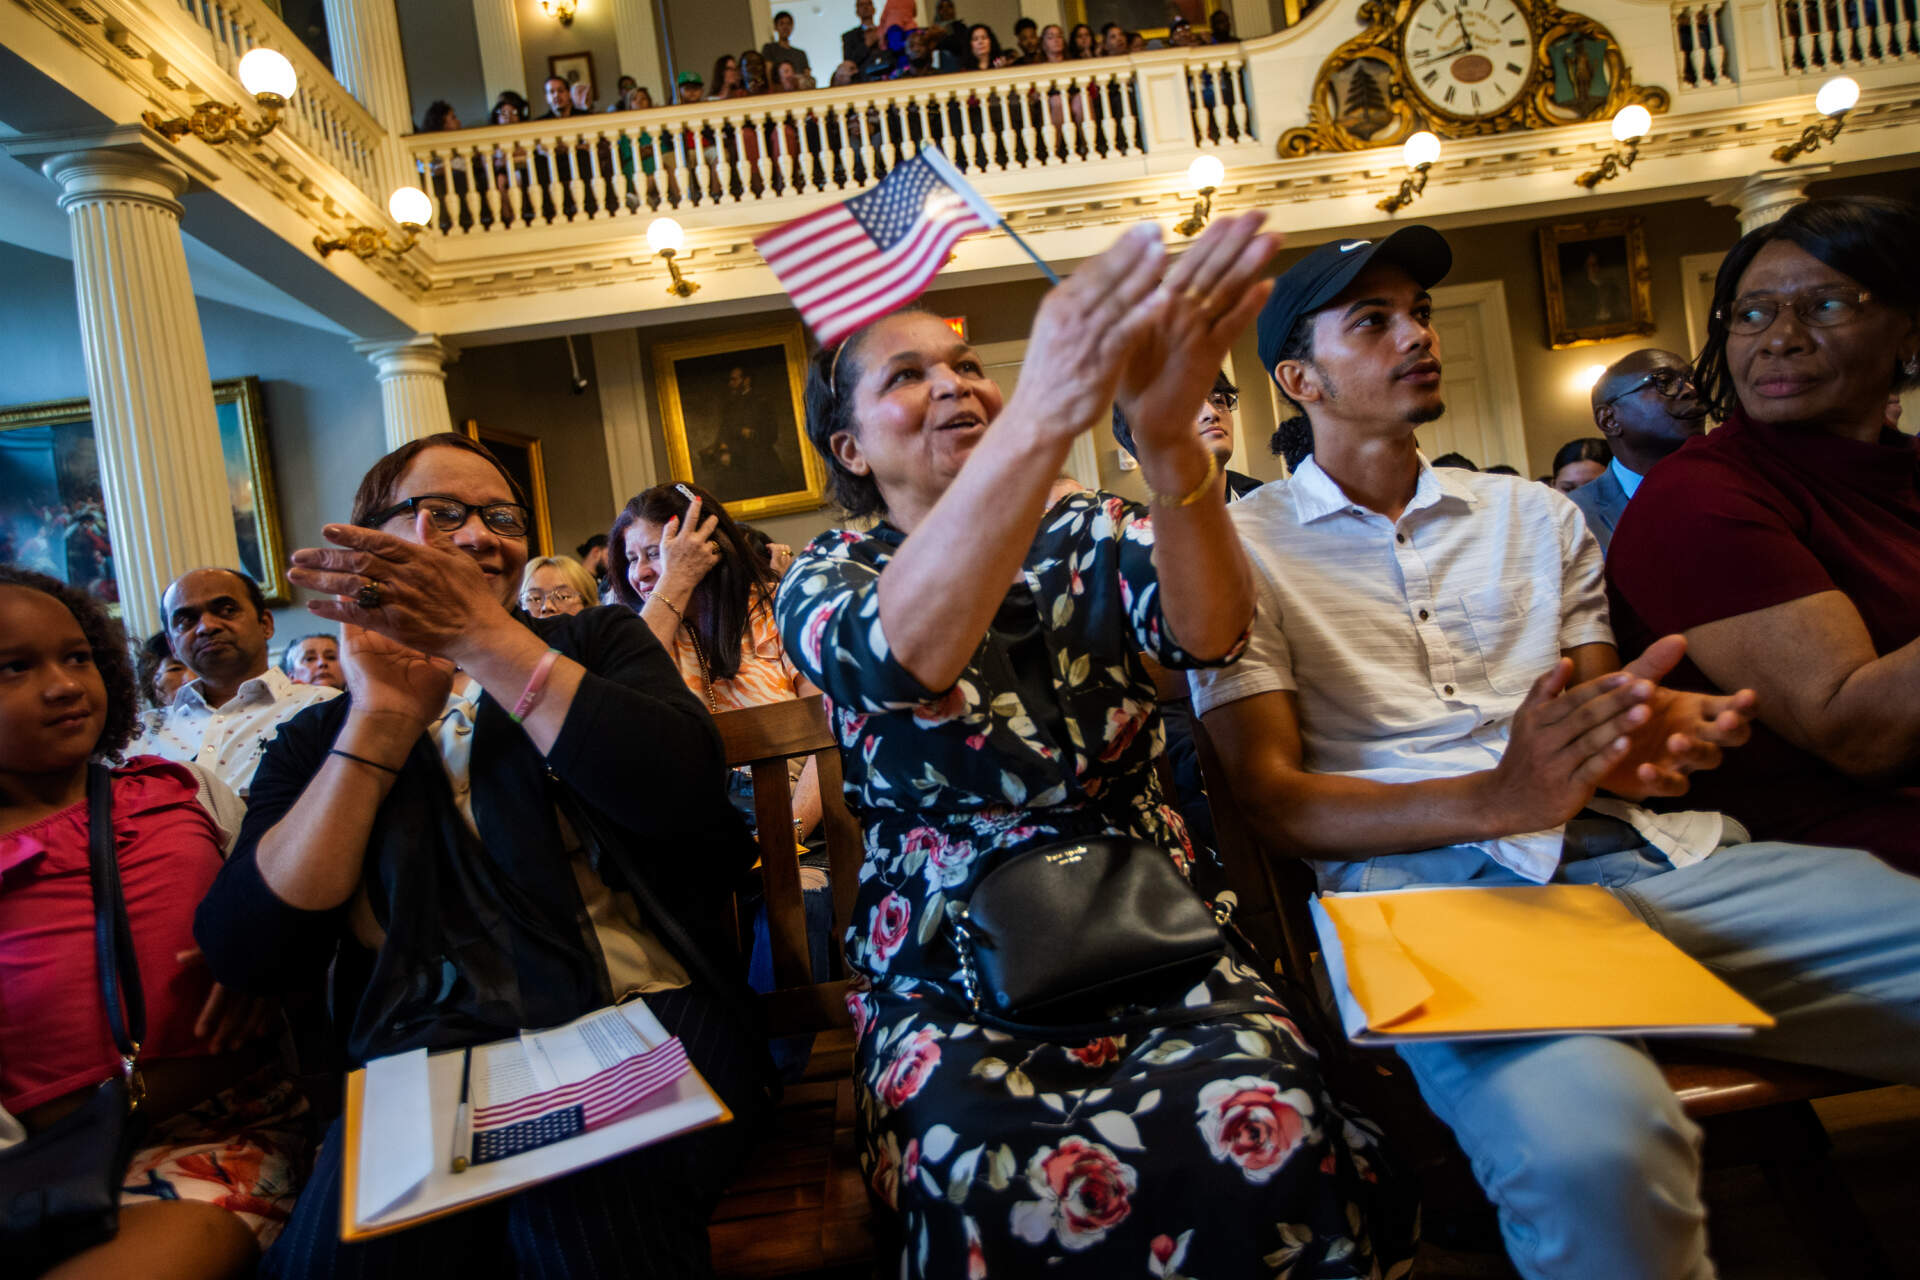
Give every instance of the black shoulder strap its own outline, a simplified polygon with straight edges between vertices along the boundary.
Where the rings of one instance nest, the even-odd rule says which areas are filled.
[[[132,1060],[146,1034],[144,997],[119,875],[112,812],[112,774],[106,766],[95,761],[88,766],[89,854],[95,921],[96,962],[110,1029],[120,1054]]]

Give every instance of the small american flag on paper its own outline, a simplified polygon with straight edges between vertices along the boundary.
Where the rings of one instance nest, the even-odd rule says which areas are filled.
[[[680,1039],[674,1037],[648,1051],[623,1060],[585,1079],[496,1105],[476,1108],[472,1114],[473,1165],[499,1160],[581,1134],[624,1117],[648,1095],[675,1082],[691,1068]]]
[[[999,225],[1002,220],[966,182],[943,153],[930,146],[891,171],[872,189],[758,236],[755,245],[822,344],[830,346],[867,323],[920,296],[945,262],[955,243],[966,234]]]

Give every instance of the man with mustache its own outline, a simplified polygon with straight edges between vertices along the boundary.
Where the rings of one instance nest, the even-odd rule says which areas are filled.
[[[161,597],[165,632],[174,655],[195,677],[182,684],[168,708],[147,712],[142,729],[127,755],[151,754],[208,768],[244,800],[264,748],[282,723],[306,707],[340,695],[334,687],[298,684],[267,661],[275,624],[258,585],[246,574],[222,567],[191,570],[171,583]]]
[[[1581,511],[1605,556],[1618,521],[1646,474],[1690,439],[1705,432],[1706,407],[1695,389],[1690,364],[1678,354],[1658,349],[1645,349],[1631,353],[1607,368],[1590,392],[1595,423],[1612,448],[1613,458],[1602,476],[1567,495]]]
[[[1278,279],[1257,327],[1260,359],[1299,414],[1275,435],[1293,470],[1229,507],[1254,573],[1258,611],[1237,664],[1190,675],[1195,703],[1240,802],[1271,856],[1306,859],[1324,891],[1558,883],[1599,885],[1774,1016],[1779,1025],[1740,1042],[1741,1051],[1920,1083],[1920,966],[1912,942],[1920,885],[1864,852],[1754,841],[1720,812],[1649,812],[1647,800],[1685,794],[1691,771],[1716,767],[1723,749],[1746,742],[1756,705],[1751,690],[1716,696],[1660,687],[1687,649],[1681,636],[1658,638],[1624,667],[1609,621],[1601,555],[1580,514],[1555,490],[1517,478],[1433,467],[1418,453],[1414,432],[1445,412],[1430,290],[1452,265],[1447,242],[1429,227],[1409,226],[1380,241],[1340,240],[1317,248]],[[1431,1109],[1453,1130],[1496,1209],[1512,1263],[1527,1279],[1709,1278],[1698,1131],[1638,1041],[1597,1035],[1552,1035],[1499,1040],[1418,1042],[1397,1047]]]

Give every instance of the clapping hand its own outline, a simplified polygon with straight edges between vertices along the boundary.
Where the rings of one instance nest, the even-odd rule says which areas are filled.
[[[1623,670],[1656,685],[1647,703],[1650,716],[1628,735],[1629,744],[1623,756],[1600,781],[1600,788],[1626,799],[1682,796],[1690,788],[1689,774],[1719,766],[1724,748],[1741,746],[1749,739],[1757,702],[1753,690],[1741,690],[1731,695],[1713,695],[1668,689],[1658,685],[1686,655],[1685,637],[1672,635],[1657,640]]]
[[[298,586],[331,594],[335,599],[309,602],[307,608],[315,615],[378,633],[418,653],[457,659],[460,647],[477,642],[490,630],[515,625],[502,602],[504,591],[494,579],[505,569],[492,570],[461,549],[422,512],[417,516],[417,541],[353,525],[329,524],[321,531],[334,548],[304,548],[294,553],[289,578]]]
[[[1195,420],[1232,343],[1257,314],[1273,286],[1261,276],[1284,241],[1278,234],[1260,234],[1266,216],[1258,210],[1216,220],[1167,272],[1153,299],[1155,320],[1124,367],[1119,386],[1119,404],[1142,452],[1158,447],[1192,445]]]
[[[1125,365],[1136,358],[1136,350],[1161,318],[1161,307],[1152,304],[1166,255],[1158,227],[1146,222],[1130,229],[1106,251],[1085,264],[1041,301],[1029,339],[1023,374],[1006,407],[1005,415],[1031,422],[1043,438],[1071,440],[1108,412]]]

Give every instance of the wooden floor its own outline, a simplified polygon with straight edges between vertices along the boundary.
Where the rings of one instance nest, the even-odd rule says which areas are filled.
[[[1823,1099],[1814,1104],[1834,1143],[1833,1159],[1896,1269],[1882,1280],[1920,1280],[1920,1088],[1896,1087]],[[1788,1216],[1757,1167],[1719,1169],[1708,1174],[1704,1188],[1709,1210],[1710,1249],[1722,1280],[1806,1280],[1815,1273],[1798,1235],[1803,1226]],[[1515,1273],[1501,1260],[1429,1250],[1424,1250],[1416,1276],[1464,1280],[1504,1280]]]

